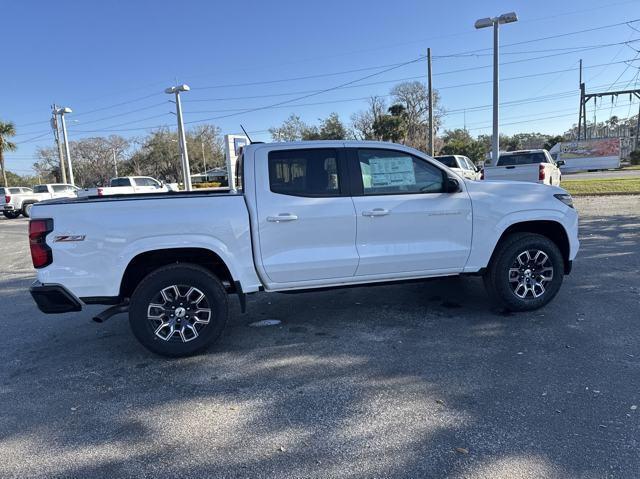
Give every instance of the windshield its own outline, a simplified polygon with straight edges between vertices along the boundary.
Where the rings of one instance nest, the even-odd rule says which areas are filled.
[[[548,163],[546,155],[542,152],[522,152],[524,153],[505,154],[501,156],[498,161],[497,166],[507,166],[544,163]]]
[[[38,185],[33,188],[34,193],[48,193],[48,190],[46,185]]]
[[[439,161],[441,163],[450,168],[458,168],[458,167],[455,156],[451,155],[446,155],[448,156],[438,156],[434,158]]]

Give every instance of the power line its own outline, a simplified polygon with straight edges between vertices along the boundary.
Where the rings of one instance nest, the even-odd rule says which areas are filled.
[[[396,69],[409,64],[421,61],[423,57],[421,56],[416,59],[373,73],[347,82],[312,93],[272,104],[244,110],[244,111],[207,119],[198,120],[198,121],[185,122],[185,124],[189,124],[234,116],[241,114],[263,110],[305,99],[313,96],[342,88],[344,88],[359,82],[382,74]]]

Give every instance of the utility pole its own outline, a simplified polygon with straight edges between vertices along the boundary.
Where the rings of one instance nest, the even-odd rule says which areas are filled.
[[[57,114],[57,105],[54,103],[52,106],[52,117],[51,124],[53,131],[55,140],[57,147],[60,167],[61,179],[62,183],[67,183],[67,178],[65,162],[65,158],[62,149],[62,145],[60,141],[59,127],[58,123]]]
[[[185,92],[190,90],[189,86],[184,84],[165,89],[165,93],[175,95],[176,111],[178,126],[178,133],[181,150],[183,177],[185,188],[188,192],[192,190],[190,170],[188,154],[184,129],[184,125],[181,106],[180,96],[180,92]]]
[[[117,177],[118,175],[117,162],[116,155],[116,151],[114,147],[112,150],[113,158],[114,169],[115,175],[113,176]]]
[[[67,132],[65,118],[65,113],[72,113],[72,109],[67,107],[61,107],[55,111],[60,115],[62,127],[64,145],[65,147],[65,152],[68,163],[69,171],[69,178],[70,184],[75,186],[74,178],[73,173],[72,162],[70,152]]]
[[[639,104],[638,115],[636,123],[636,127],[635,144],[634,150],[638,150],[639,139],[640,131],[640,102]]]
[[[202,153],[203,163],[204,173],[206,177],[206,178],[208,182],[208,178],[206,164],[206,159],[205,154],[204,143],[202,139],[201,138]]]
[[[429,155],[433,157],[434,155],[434,138],[433,115],[433,101],[432,78],[432,70],[431,53],[431,49],[427,47],[428,80],[428,89],[429,117],[429,133],[428,138],[429,142],[428,151]]]
[[[580,59],[579,64],[579,78],[580,98],[580,102],[578,122],[577,140],[579,141],[581,136],[582,113],[584,105],[584,90],[582,80],[582,59]]]
[[[516,22],[518,19],[515,12],[510,12],[497,17],[485,18],[477,20],[474,25],[476,29],[484,28],[493,26],[493,120],[492,157],[492,163],[494,166],[497,164],[499,156],[499,25],[509,23]]]

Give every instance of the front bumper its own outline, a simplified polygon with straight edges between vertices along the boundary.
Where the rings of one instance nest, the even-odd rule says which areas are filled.
[[[44,313],[49,314],[57,314],[69,312],[76,312],[82,310],[82,306],[78,298],[61,285],[53,284],[43,284],[37,281],[31,285],[30,292],[39,309]]]

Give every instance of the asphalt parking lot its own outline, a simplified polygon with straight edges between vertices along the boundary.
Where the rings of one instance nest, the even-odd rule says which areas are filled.
[[[153,356],[136,343],[122,314],[99,326],[90,320],[95,307],[73,315],[45,316],[38,311],[26,291],[34,275],[27,252],[26,220],[0,220],[0,317],[4,334],[0,355],[0,477],[105,477],[327,478],[338,477],[567,478],[640,477],[640,250],[640,196],[578,198],[582,249],[557,298],[543,310],[522,314],[505,314],[490,309],[479,278],[463,278],[292,295],[260,294],[249,297],[247,314],[241,315],[234,301],[230,325],[222,339],[204,355],[175,361]],[[263,319],[281,319],[281,326],[253,328],[247,324]]]

